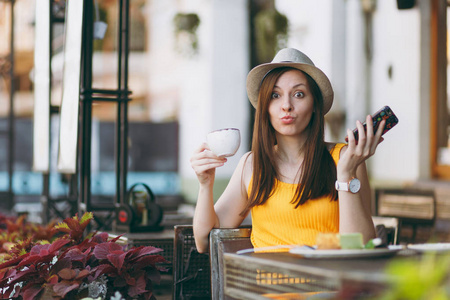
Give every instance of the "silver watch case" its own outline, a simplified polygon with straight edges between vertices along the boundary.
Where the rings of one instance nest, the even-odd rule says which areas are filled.
[[[342,182],[336,181],[335,186],[337,191],[348,191],[352,193],[356,193],[359,192],[361,185],[360,181],[356,178],[352,178],[349,182]]]

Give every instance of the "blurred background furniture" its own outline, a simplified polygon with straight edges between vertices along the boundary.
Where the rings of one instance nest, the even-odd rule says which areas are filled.
[[[399,243],[420,243],[428,241],[433,236],[433,229],[436,219],[436,198],[433,190],[415,189],[408,188],[402,189],[379,188],[375,190],[375,216],[396,217],[399,221],[399,234],[398,239]]]
[[[386,236],[386,241],[388,245],[397,245],[398,243],[399,220],[395,217],[390,217],[372,216],[373,221],[376,229],[377,235],[377,237],[383,238],[385,234]]]

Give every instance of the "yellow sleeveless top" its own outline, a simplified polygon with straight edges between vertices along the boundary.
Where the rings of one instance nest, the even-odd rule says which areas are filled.
[[[251,209],[252,223],[251,242],[255,248],[279,245],[315,245],[317,233],[322,232],[339,232],[339,206],[338,201],[333,201],[329,196],[307,201],[307,202],[295,209],[295,204],[291,203],[296,190],[297,184],[291,184],[277,181],[275,190],[271,197],[262,205],[255,206]],[[340,151],[345,144],[339,143],[331,150],[331,154],[336,164],[339,160]],[[249,185],[248,194],[250,193],[252,180]]]

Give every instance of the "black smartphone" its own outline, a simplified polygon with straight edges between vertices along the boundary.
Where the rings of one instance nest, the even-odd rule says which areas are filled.
[[[379,110],[372,115],[373,125],[374,135],[379,127],[379,123],[383,120],[387,120],[383,131],[382,134],[383,135],[388,131],[398,124],[398,119],[394,113],[389,106],[384,106]],[[354,136],[356,141],[358,141],[358,130],[356,127],[353,131]],[[367,125],[365,121],[363,124],[365,131],[367,126]],[[346,136],[345,141],[348,142],[348,136]]]

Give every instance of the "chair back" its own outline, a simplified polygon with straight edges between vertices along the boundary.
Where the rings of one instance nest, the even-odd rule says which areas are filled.
[[[405,189],[375,189],[375,213],[377,216],[396,217],[400,221],[399,240],[403,236],[402,234],[406,227],[412,227],[412,236],[405,242],[416,242],[416,233],[418,227],[426,227],[431,228],[434,226],[436,219],[436,199],[434,190],[412,189],[407,188]]]
[[[173,264],[173,279],[174,283],[173,292],[173,299],[181,300],[188,299],[211,299],[210,270],[209,254],[199,253],[196,249],[192,225],[174,225],[175,235],[174,234]]]
[[[211,291],[212,299],[221,299],[219,300],[227,299],[224,293],[224,263],[223,254],[227,252],[235,252],[242,249],[253,248],[250,240],[251,230],[251,226],[246,227],[225,229],[226,228],[212,229],[210,233],[210,253],[211,275]]]

